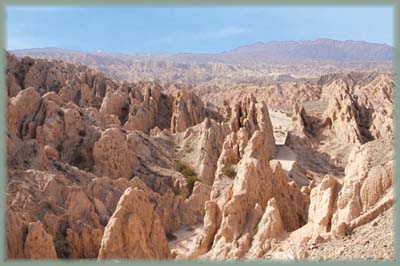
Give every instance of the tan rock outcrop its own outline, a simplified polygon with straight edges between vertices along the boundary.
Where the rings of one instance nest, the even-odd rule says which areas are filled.
[[[264,142],[259,144],[264,146],[264,155],[267,159],[271,159],[275,156],[276,152],[275,143],[271,121],[269,115],[268,109],[265,102],[257,102],[255,96],[251,94],[240,99],[233,105],[232,110],[232,115],[229,121],[230,126],[233,132],[237,132],[240,128],[244,128],[247,133],[249,139],[257,129],[261,134],[266,134],[266,138],[262,138]]]
[[[21,138],[24,137],[26,129],[25,122],[29,122],[33,117],[38,110],[40,106],[41,102],[41,98],[39,93],[32,87],[26,89],[19,92],[18,95],[9,99],[8,110],[8,130],[10,133],[17,134],[17,136]]]
[[[360,115],[359,111],[356,107],[355,100],[351,94],[348,85],[342,81],[341,84],[338,80],[338,84],[335,83],[331,85],[335,88],[331,97],[329,101],[328,106],[324,112],[322,125],[327,127],[335,133],[337,138],[342,141],[346,143],[356,144],[360,144],[364,143],[364,139],[362,135],[358,124],[358,120]]]
[[[189,198],[186,199],[181,206],[182,224],[193,225],[202,222],[203,218],[205,214],[205,203],[209,198],[211,190],[211,187],[201,182],[195,182],[193,190]]]
[[[216,175],[218,178],[225,173],[224,169],[231,168],[237,164],[244,155],[245,148],[248,144],[250,138],[253,138],[253,145],[251,157],[269,160],[275,156],[276,150],[272,126],[267,107],[264,102],[258,103],[253,95],[250,95],[238,100],[231,109],[227,105],[229,117],[229,124],[232,131],[225,139],[222,148],[221,155],[218,160]]]
[[[319,185],[315,187],[311,190],[310,197],[310,204],[308,212],[308,223],[312,224],[312,237],[316,237],[322,234],[325,234],[331,230],[331,221],[335,208],[336,199],[340,186],[336,180],[336,179],[330,176],[326,176]]]
[[[215,201],[210,200],[205,203],[205,208],[204,225],[202,235],[199,244],[198,248],[190,255],[193,257],[206,253],[212,247],[214,239],[215,234],[216,234],[220,224],[221,224],[221,212],[218,205]]]
[[[257,232],[253,238],[252,245],[247,255],[248,257],[253,258],[259,258],[270,248],[272,239],[278,238],[285,230],[281,219],[281,215],[275,199],[271,198],[268,202],[267,206],[263,215],[258,225]]]
[[[272,168],[268,160],[268,156],[262,156],[265,146],[260,144],[266,136],[260,133],[260,131],[255,131],[252,137],[249,141],[245,149],[243,157],[238,164],[236,176],[231,180],[221,177],[214,182],[211,200],[216,201],[219,207],[221,219],[219,224],[205,226],[210,229],[203,232],[202,239],[198,252],[204,252],[205,247],[209,247],[209,251],[204,256],[215,259],[228,258],[240,258],[244,257],[251,247],[251,240],[257,233],[257,226],[267,206],[267,202],[272,198],[276,198],[276,204],[279,209],[283,228],[290,231],[300,227],[306,220],[307,201],[294,182],[289,183],[279,163],[272,163]],[[207,223],[217,219],[209,217],[211,210],[206,211]],[[213,231],[216,231],[213,242],[209,240]],[[218,216],[214,213],[213,217]]]
[[[185,130],[189,127],[193,126],[201,122],[205,117],[205,110],[204,105],[200,98],[192,92],[186,89],[181,89],[178,93],[174,101],[173,106],[171,122],[171,132],[181,132]]]
[[[219,176],[224,173],[222,170],[226,167],[230,165],[236,165],[243,156],[245,148],[249,140],[247,134],[242,127],[239,131],[230,133],[225,139],[222,148],[221,154],[219,158],[217,163],[218,167],[216,175]]]
[[[94,144],[93,151],[93,156],[95,164],[95,170],[98,175],[103,176],[108,176],[114,179],[122,177],[128,179],[132,177],[134,169],[138,162],[135,153],[129,148],[127,143],[125,134],[121,130],[117,128],[111,128],[104,131],[100,139]]]
[[[154,83],[149,84],[142,84],[144,92],[143,98],[142,102],[137,99],[132,99],[129,108],[129,114],[126,122],[124,125],[124,129],[132,131],[133,130],[138,130],[143,131],[147,133],[153,128],[157,126],[161,129],[167,128],[171,115],[171,109],[172,101],[169,96],[162,94],[160,90],[160,86]]]
[[[24,245],[24,253],[26,258],[33,259],[57,259],[57,255],[54,247],[53,240],[52,236],[45,231],[41,222],[33,222],[28,225],[28,231]]]
[[[128,188],[122,196],[113,215],[110,219],[105,229],[99,253],[99,259],[167,259],[171,257],[168,245],[164,229],[163,229],[158,215],[154,213],[153,208],[142,190],[136,189]]]
[[[65,103],[62,97],[60,97],[57,93],[52,91],[53,92],[48,92],[43,95],[42,98],[43,100],[52,101],[59,106],[61,106]]]
[[[122,112],[122,110],[125,106],[129,105],[128,99],[128,95],[126,93],[116,90],[118,91],[110,91],[106,93],[99,111],[106,114],[113,115],[120,117]]]
[[[186,153],[185,156],[196,172],[200,181],[208,185],[212,185],[217,167],[217,163],[222,147],[225,135],[229,132],[229,128],[223,123],[219,123],[213,119],[205,118],[204,121],[197,125],[189,128],[182,132],[177,134],[178,141],[183,147]]]

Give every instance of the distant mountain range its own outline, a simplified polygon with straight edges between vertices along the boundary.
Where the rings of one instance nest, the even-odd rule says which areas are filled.
[[[260,42],[252,45],[241,47],[225,53],[225,55],[232,56],[244,56],[263,59],[262,60],[272,59],[281,60],[312,60],[323,61],[327,60],[338,61],[389,61],[393,59],[393,47],[383,44],[370,43],[362,41],[339,41],[328,39],[318,39],[314,41],[286,42],[272,42],[264,43]]]
[[[83,64],[97,69],[115,78],[133,81],[141,79],[155,80],[160,82],[217,83],[232,82],[236,83],[247,82],[260,82],[282,78],[287,79],[316,77],[323,74],[337,72],[360,71],[391,71],[394,54],[394,48],[385,44],[379,44],[362,41],[340,41],[328,39],[318,39],[310,41],[259,42],[251,45],[242,46],[232,50],[216,54],[206,54],[184,53],[169,55],[142,55],[116,54],[101,52],[85,52],[75,51],[58,48],[43,48],[9,51],[19,57],[28,56],[36,58],[54,59]]]

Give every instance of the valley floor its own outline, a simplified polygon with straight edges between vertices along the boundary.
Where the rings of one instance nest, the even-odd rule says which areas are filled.
[[[394,260],[395,256],[394,241],[394,208],[391,208],[378,216],[377,218],[370,222],[355,229],[353,233],[340,240],[334,240],[316,245],[307,248],[308,255],[307,259],[316,260],[366,260]]]

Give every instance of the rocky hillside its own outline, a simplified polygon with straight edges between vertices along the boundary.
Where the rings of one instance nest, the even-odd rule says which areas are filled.
[[[155,81],[167,86],[173,83],[180,83],[196,85],[226,85],[230,86],[245,83],[265,83],[269,82],[295,80],[301,78],[317,78],[322,75],[336,72],[367,71],[392,72],[393,47],[382,44],[377,44],[359,41],[338,41],[327,39],[319,39],[314,41],[286,42],[276,42],[258,43],[215,54],[186,54],[164,55],[135,55],[113,54],[101,52],[83,52],[73,51],[56,48],[47,48],[11,51],[18,57],[28,56],[36,58],[56,59],[74,63],[80,63],[94,68],[116,79],[136,82],[142,80]]]
[[[135,82],[117,81],[82,65],[25,57],[20,60],[7,53],[7,150],[8,156],[7,203],[7,258],[12,259],[75,259],[79,258],[116,259],[308,259],[334,259],[324,245],[343,243],[370,223],[376,223],[383,230],[381,214],[393,208],[393,83],[389,75],[323,76],[308,97],[299,91],[287,89],[288,99],[295,99],[291,95],[299,95],[292,111],[284,113],[271,109],[264,99],[276,94],[260,96],[262,92],[231,95],[214,106],[197,95],[192,87],[175,85],[164,87],[154,82]],[[364,252],[352,257],[366,259],[365,254],[377,258],[393,259],[393,253],[366,245]],[[378,243],[393,248],[393,239],[387,238]],[[317,102],[326,108],[308,108]],[[386,225],[394,224],[391,219],[384,219]],[[225,96],[220,93],[217,102]],[[281,101],[277,96],[275,106]]]

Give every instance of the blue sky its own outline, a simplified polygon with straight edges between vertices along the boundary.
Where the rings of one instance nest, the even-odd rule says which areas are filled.
[[[327,8],[259,7],[240,8],[236,7],[194,7],[190,8],[178,7],[136,7],[100,8],[88,7],[84,8],[48,7],[35,8],[7,7],[7,49],[11,50],[18,49],[48,47],[57,47],[85,51],[98,51],[128,53],[176,53],[180,52],[217,53],[261,41],[311,40],[319,38],[328,38],[340,40],[362,40],[393,45],[393,9],[380,7]]]

